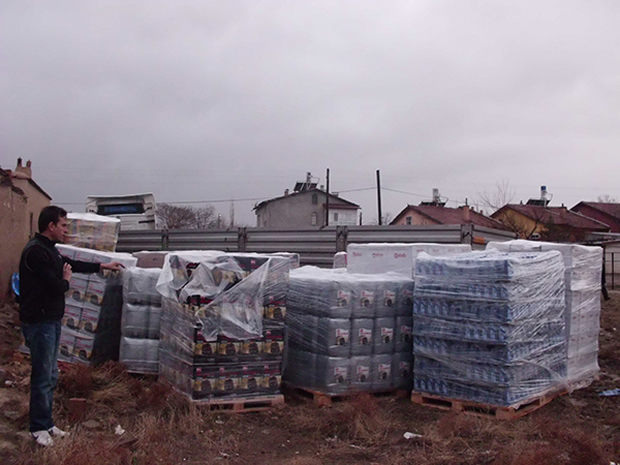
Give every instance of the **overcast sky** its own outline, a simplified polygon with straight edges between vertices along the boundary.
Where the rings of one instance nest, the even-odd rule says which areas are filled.
[[[616,0],[288,1],[153,1],[56,1],[3,0],[0,4],[0,167],[14,169],[17,157],[33,161],[33,177],[60,205],[83,212],[86,195],[152,192],[160,202],[206,201],[227,217],[234,198],[236,221],[254,226],[253,204],[280,195],[310,172],[324,185],[326,168],[331,168],[331,190],[362,206],[366,225],[376,219],[376,169],[381,171],[383,211],[395,215],[407,205],[430,199],[434,186],[453,208],[468,199],[471,204],[504,180],[515,190],[514,202],[538,196],[543,183],[553,195],[552,205],[572,205],[605,194],[620,199],[620,2]]]

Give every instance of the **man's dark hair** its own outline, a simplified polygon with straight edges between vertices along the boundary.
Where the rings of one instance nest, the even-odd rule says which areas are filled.
[[[57,224],[60,218],[67,218],[67,212],[63,208],[56,206],[45,206],[42,210],[39,216],[38,221],[38,228],[40,233],[42,233],[47,229],[50,222]]]

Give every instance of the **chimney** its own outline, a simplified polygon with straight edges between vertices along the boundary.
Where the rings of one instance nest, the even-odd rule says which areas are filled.
[[[20,156],[17,160],[17,165],[15,171],[17,173],[21,173],[27,177],[28,178],[32,178],[31,160],[27,160],[26,166],[22,166],[22,159]]]
[[[309,185],[312,181],[312,177],[311,172],[307,172],[306,183]]]
[[[470,210],[469,206],[466,205],[462,207],[463,219],[464,223],[469,223],[470,221]]]
[[[285,189],[284,194],[284,196],[288,196],[289,194],[289,189]]]

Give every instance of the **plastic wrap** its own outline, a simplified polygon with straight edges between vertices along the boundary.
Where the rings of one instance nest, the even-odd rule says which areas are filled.
[[[127,368],[128,372],[141,373],[157,373],[159,370],[159,350],[160,340],[154,339],[134,338],[123,336],[120,343],[120,352],[121,356],[120,360]]]
[[[62,359],[67,362],[93,363],[98,364],[110,360],[118,360],[121,331],[122,297],[122,273],[103,270],[103,272],[90,274],[73,273],[65,301],[65,311],[62,321],[63,344]],[[117,260],[128,267],[135,266],[136,260],[128,254],[92,250],[58,243],[57,248],[62,255],[72,259],[92,263],[107,263]]]
[[[161,296],[156,288],[157,282],[162,271],[160,268],[149,268],[147,269],[136,267],[123,270],[123,297],[125,302],[135,304],[150,304],[161,305]]]
[[[347,268],[347,252],[338,252],[334,255],[333,264],[333,268],[336,269]]]
[[[285,380],[299,387],[315,390],[335,395],[351,390],[376,391],[394,389],[409,389],[412,383],[411,368],[413,342],[412,335],[413,281],[397,273],[387,273],[374,275],[364,274],[356,275],[337,270],[328,270],[307,266],[291,272],[289,288],[287,321],[287,359],[284,375]]]
[[[536,252],[559,251],[562,255],[564,265],[566,310],[564,315],[566,327],[567,341],[567,378],[571,387],[582,387],[590,383],[599,370],[597,359],[598,355],[598,335],[600,328],[600,299],[602,264],[603,253],[602,248],[585,246],[574,244],[562,244],[522,240],[504,242],[492,242],[487,245],[487,249],[508,252]]]
[[[445,257],[433,257],[427,254],[419,254],[416,264],[413,322],[414,352],[414,389],[421,392],[501,406],[515,406],[566,384],[567,376],[564,287],[564,268],[561,256],[557,251],[542,253],[503,253],[496,250]]]
[[[255,396],[278,391],[281,379],[281,366],[284,349],[284,320],[287,310],[288,273],[291,266],[295,266],[296,254],[279,254],[267,255],[236,253],[227,254],[219,253],[171,252],[168,257],[157,286],[162,295],[161,344],[161,361],[160,372],[180,390],[196,400],[217,396]]]
[[[67,213],[68,233],[66,237],[67,244],[85,248],[112,252],[115,251],[120,229],[120,219],[112,217],[98,215],[91,213]]]
[[[434,256],[443,256],[471,252],[471,246],[467,244],[404,243],[370,243],[368,244],[349,244],[347,248],[347,269],[350,273],[375,274],[394,272],[401,274],[409,278],[413,278],[413,272],[418,254],[424,252]]]

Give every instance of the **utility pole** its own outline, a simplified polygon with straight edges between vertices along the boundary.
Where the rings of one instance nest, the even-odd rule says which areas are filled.
[[[382,226],[382,213],[381,196],[380,175],[380,170],[376,170],[377,191],[378,213],[378,224]]]
[[[329,202],[330,180],[330,172],[329,168],[327,168],[326,173],[326,205],[325,222],[325,226],[329,226]]]

